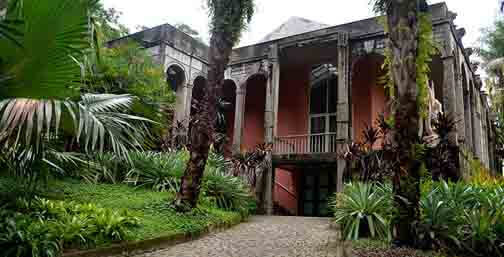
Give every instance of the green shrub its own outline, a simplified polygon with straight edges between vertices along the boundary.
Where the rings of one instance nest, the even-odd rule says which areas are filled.
[[[347,240],[351,239],[356,240],[362,237],[369,236],[373,238],[385,238],[389,239],[391,236],[391,229],[390,222],[393,214],[392,187],[389,185],[359,183],[346,184],[344,191],[336,196],[332,201],[331,206],[333,210],[336,223],[340,224],[344,236]]]
[[[474,256],[504,256],[504,187],[491,183],[468,184],[463,182],[453,183],[441,181],[442,182],[430,182],[422,187],[422,194],[420,203],[421,213],[421,218],[415,225],[417,240],[417,247],[432,249],[440,249],[448,252],[465,254],[469,253]],[[379,185],[357,183],[347,185],[343,193],[338,194],[333,201],[332,205],[335,215],[335,221],[340,224],[345,238],[355,240],[362,237],[379,237],[390,236],[390,223],[394,214],[392,188]]]
[[[3,256],[8,257],[52,257],[59,256],[61,250],[61,246],[52,226],[48,223],[43,221],[37,221],[26,216],[3,210],[0,214],[0,249],[2,249]]]
[[[478,204],[478,200],[480,192],[478,189],[470,185],[461,182],[457,183],[442,181],[438,183],[437,182],[431,194],[434,193],[439,195],[438,197],[439,201],[443,201],[447,203],[450,208],[454,209],[455,213],[461,214],[464,210],[468,208],[472,208]]]
[[[88,161],[87,166],[82,167],[81,171],[78,175],[82,178],[89,183],[107,183],[114,184],[121,183],[125,180],[128,169],[128,163],[122,158],[114,154],[108,153],[101,153],[103,154],[98,154],[92,157],[92,159]]]
[[[463,216],[463,224],[459,229],[459,236],[462,242],[464,250],[468,251],[475,256],[504,256],[504,240],[502,232],[502,229],[504,225],[503,221],[502,210],[491,210],[484,208],[479,209],[474,209],[466,212]]]
[[[254,211],[255,207],[254,202],[255,204],[254,198],[245,184],[240,178],[224,174],[221,169],[213,168],[206,169],[202,185],[204,194],[213,198],[219,208],[232,211],[237,211],[243,214],[247,214]]]
[[[133,185],[151,188],[156,191],[168,191],[177,192],[179,188],[179,183],[185,169],[186,163],[188,159],[188,152],[184,151],[177,151],[179,152],[165,153],[135,152],[130,155],[132,166],[126,176],[125,182]]]
[[[0,248],[7,250],[7,257],[14,256],[48,257],[59,255],[62,249],[87,248],[103,244],[125,240],[129,238],[129,229],[137,225],[138,219],[125,212],[101,208],[93,204],[77,204],[73,202],[55,201],[37,198],[30,206],[26,206],[27,201],[17,201],[21,204],[19,209],[24,213],[18,213],[6,211],[0,215]]]
[[[125,211],[119,211],[102,208],[92,204],[77,204],[73,202],[55,201],[41,199],[37,199],[35,210],[36,216],[55,223],[62,240],[67,246],[74,247],[87,247],[104,243],[120,241],[128,239],[128,234],[129,228],[137,225],[138,219]]]
[[[123,182],[134,186],[148,188],[160,192],[170,192],[174,193],[178,191],[180,187],[180,182],[184,172],[189,156],[188,151],[184,150],[173,152],[158,153],[150,152],[134,152],[130,153],[130,163],[113,158],[107,155],[97,158],[104,167],[94,170],[97,174],[90,175],[88,181],[95,182],[104,181],[110,183],[115,183],[121,172],[125,174]],[[256,207],[254,199],[245,183],[240,179],[227,174],[228,161],[221,155],[211,151],[208,160],[202,183],[202,196],[206,196],[211,198],[219,208],[231,211],[237,211],[243,214],[253,212]]]
[[[453,204],[448,198],[444,198],[446,195],[439,193],[438,187],[427,195],[423,195],[420,201],[421,215],[421,219],[415,226],[418,243],[422,248],[434,249],[438,249],[445,246],[448,243],[452,245],[459,245],[459,241],[456,237],[458,224],[457,221],[457,208],[453,208]]]

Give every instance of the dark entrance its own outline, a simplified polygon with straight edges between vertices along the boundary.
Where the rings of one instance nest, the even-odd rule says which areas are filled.
[[[328,199],[333,195],[336,190],[335,179],[335,175],[333,172],[326,170],[306,170],[301,177],[302,192],[300,197],[299,212],[302,216],[326,217],[330,215],[330,212],[328,206]]]

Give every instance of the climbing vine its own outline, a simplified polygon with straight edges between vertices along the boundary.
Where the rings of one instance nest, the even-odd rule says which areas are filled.
[[[433,54],[434,56],[437,52],[437,48],[434,39],[432,24],[430,15],[425,13],[419,13],[418,17],[419,19],[418,48],[416,63],[416,73],[417,77],[416,81],[418,89],[417,102],[421,118],[427,118],[428,114],[428,87],[430,68],[429,64],[431,63]],[[395,102],[396,93],[394,83],[392,79],[391,69],[392,61],[392,54],[389,48],[386,48],[384,52],[385,59],[381,69],[386,70],[386,75],[381,79],[388,95],[392,102]],[[385,32],[389,32],[386,20],[386,16],[383,16],[379,22],[384,26]]]
[[[418,16],[419,20],[418,47],[417,57],[416,61],[417,77],[416,81],[418,89],[417,101],[420,112],[421,118],[428,118],[428,107],[429,101],[428,92],[430,67],[429,65],[432,61],[432,56],[436,54],[437,50],[433,34],[432,20],[430,15],[425,13],[420,13]]]

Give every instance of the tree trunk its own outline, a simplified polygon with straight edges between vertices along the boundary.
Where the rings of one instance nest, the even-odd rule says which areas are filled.
[[[399,164],[395,167],[393,182],[395,201],[399,214],[394,222],[395,234],[395,243],[399,245],[413,245],[415,236],[413,226],[414,222],[419,219],[420,173],[421,162],[419,156],[415,156],[415,149],[420,140],[418,133],[420,128],[420,118],[417,101],[418,90],[416,80],[417,76],[416,67],[416,61],[418,46],[418,34],[417,1],[405,0],[392,0],[387,9],[387,13],[389,32],[388,46],[392,57],[391,69],[392,79],[394,83],[398,104],[394,114],[395,119],[394,143],[397,148],[397,160]]]
[[[214,33],[211,38],[209,53],[209,66],[207,84],[205,87],[205,96],[201,104],[197,109],[197,114],[190,120],[188,135],[188,149],[190,152],[190,158],[183,176],[180,189],[176,196],[175,203],[176,209],[180,211],[186,211],[196,207],[200,191],[201,183],[209,153],[210,147],[214,139],[214,130],[217,116],[218,100],[222,93],[222,88],[224,81],[224,73],[229,62],[230,55],[232,51],[233,43],[225,40],[232,37],[221,33]]]

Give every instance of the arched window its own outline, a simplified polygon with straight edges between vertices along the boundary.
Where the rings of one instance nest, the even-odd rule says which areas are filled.
[[[328,134],[337,132],[337,89],[338,85],[337,68],[332,64],[321,64],[313,67],[310,76],[310,103],[309,126],[310,133],[312,135],[311,152],[332,152],[336,150],[336,142],[329,142],[336,137],[326,137],[319,134]]]

